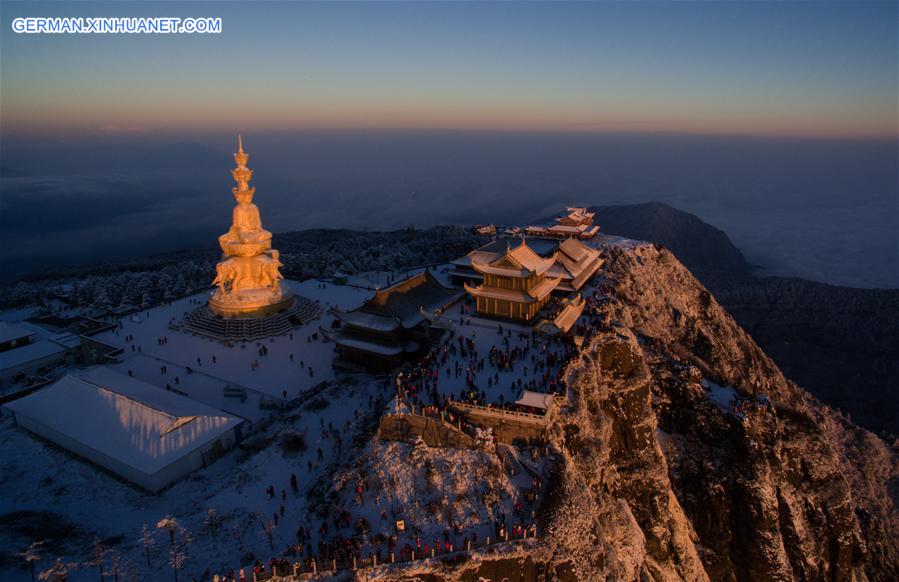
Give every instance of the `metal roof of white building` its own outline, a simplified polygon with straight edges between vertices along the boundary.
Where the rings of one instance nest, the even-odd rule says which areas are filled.
[[[104,367],[91,369],[77,376],[67,375],[52,385],[30,395],[6,404],[13,411],[109,457],[147,474],[152,474],[220,436],[239,424],[242,420],[221,411]]]

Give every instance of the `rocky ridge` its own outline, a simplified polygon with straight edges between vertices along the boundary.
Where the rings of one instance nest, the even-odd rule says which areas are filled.
[[[544,537],[531,544],[461,564],[429,564],[425,580],[474,580],[500,572],[511,579],[607,580],[896,580],[899,576],[899,516],[896,494],[899,471],[896,447],[857,426],[789,380],[710,294],[668,250],[648,244],[608,247],[605,271],[611,296],[604,308],[607,323],[569,368],[569,402],[552,425],[550,440],[558,459],[543,517]],[[709,396],[708,381],[750,398],[766,395],[772,406],[749,406],[740,416]],[[423,573],[405,572],[413,579]]]
[[[695,216],[659,202],[592,207],[603,232],[665,246],[700,280],[724,307],[777,364],[787,377],[803,386],[823,401],[849,414],[855,422],[884,436],[899,434],[899,290],[848,288],[791,277],[756,276],[742,254],[725,233]]]

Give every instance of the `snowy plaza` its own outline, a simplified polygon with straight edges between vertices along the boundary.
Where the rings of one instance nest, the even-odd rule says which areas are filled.
[[[296,293],[319,303],[322,309],[322,316],[294,329],[288,334],[251,342],[229,343],[214,340],[189,332],[179,325],[185,314],[196,309],[206,294],[190,296],[162,307],[136,313],[121,319],[116,328],[92,337],[94,341],[122,350],[122,355],[113,367],[162,387],[168,386],[183,392],[197,400],[250,420],[257,420],[267,414],[260,406],[260,401],[275,401],[280,404],[297,397],[305,391],[335,377],[331,364],[334,344],[326,343],[318,328],[328,317],[326,312],[330,307],[354,308],[364,300],[368,290],[310,280],[302,283],[287,282]],[[244,390],[246,398],[242,396],[227,397],[223,394],[228,386]]]
[[[595,325],[602,290],[592,281],[604,261],[589,211],[570,207],[540,239],[509,233],[450,263],[421,264],[399,273],[372,271],[295,281],[281,275],[282,259],[255,206],[247,155],[239,138],[231,228],[218,239],[222,253],[209,278],[212,289],[104,311],[76,312],[63,301],[0,313],[0,348],[12,378],[5,414],[0,423],[5,446],[0,512],[41,533],[53,553],[114,555],[123,575],[154,580],[182,570],[199,579],[271,578],[274,568],[286,575],[422,560],[540,536],[538,515],[554,456],[546,445],[546,430],[566,396],[566,369]],[[32,354],[36,346],[51,346],[54,359]]]
[[[152,529],[161,516],[172,514],[190,540],[191,556],[205,556],[208,568],[223,572],[236,567],[242,556],[334,556],[344,567],[352,556],[406,559],[428,552],[445,553],[448,544],[456,549],[498,538],[495,523],[508,517],[508,527],[533,521],[527,496],[534,480],[519,462],[476,450],[433,449],[424,445],[372,440],[380,415],[394,408],[395,386],[385,377],[334,372],[335,345],[325,339],[319,328],[331,324],[328,308],[353,309],[371,295],[371,290],[313,280],[288,283],[296,293],[322,304],[321,316],[281,336],[231,345],[191,333],[174,325],[203,298],[199,294],[122,317],[113,328],[90,338],[123,352],[99,370],[157,387],[161,393],[192,400],[246,421],[240,446],[154,496],[122,484],[59,448],[50,449],[17,429],[8,415],[1,422],[14,452],[4,457],[4,471],[13,478],[0,500],[0,511],[55,511],[68,522],[126,532],[122,553],[139,556],[145,551],[139,541],[144,524]],[[430,353],[441,355],[439,395],[458,398],[469,385],[481,385],[492,403],[512,401],[520,391],[519,381],[530,387],[545,371],[534,368],[529,355],[500,369],[489,363],[491,348],[522,350],[529,346],[540,355],[544,345],[528,328],[471,316],[464,301],[443,313],[447,328]],[[168,568],[162,546],[150,549],[150,569],[163,572]],[[105,499],[103,512],[97,514],[89,501],[99,494]],[[464,353],[454,347],[461,337],[472,350]],[[234,387],[244,388],[246,397],[226,395]],[[488,362],[483,371],[471,371],[480,359]],[[510,461],[519,468],[515,475],[506,473]],[[542,471],[542,458],[528,470]],[[472,473],[480,476],[474,488],[470,480]],[[63,473],[52,469],[61,465],[68,467]],[[227,562],[212,556],[233,556]],[[558,365],[546,370],[555,376]],[[397,520],[407,525],[398,532]]]

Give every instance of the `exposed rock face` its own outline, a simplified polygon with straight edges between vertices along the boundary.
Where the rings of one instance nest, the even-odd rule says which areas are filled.
[[[792,278],[731,277],[701,272],[701,278],[717,299],[789,377],[826,402],[850,414],[854,422],[873,431],[899,434],[899,290],[852,289]]]
[[[605,269],[613,280],[613,299],[608,308],[613,328],[595,338],[571,373],[571,407],[553,441],[565,451],[560,495],[551,518],[553,533],[546,542],[560,544],[556,556],[579,549],[568,540],[579,532],[590,531],[605,543],[615,541],[606,558],[590,560],[591,575],[632,579],[637,571],[653,579],[776,580],[893,580],[899,578],[899,512],[888,488],[897,480],[897,452],[875,436],[855,426],[784,377],[769,358],[668,251],[645,244],[635,250],[613,249]],[[713,403],[697,380],[701,375],[746,395],[768,394],[774,403],[773,411],[762,408],[747,414],[745,423]],[[598,518],[594,527],[584,530],[584,523],[567,526],[572,507],[584,514],[592,505],[597,513],[615,511],[620,519]]]
[[[427,580],[474,580],[498,571],[512,580],[894,580],[899,579],[899,515],[896,492],[899,473],[896,448],[855,425],[790,381],[669,251],[644,243],[634,248],[612,248],[605,267],[612,299],[606,306],[610,326],[597,333],[569,369],[569,402],[551,428],[550,441],[559,458],[544,512],[544,537],[507,555],[479,557],[476,561],[430,567]],[[746,408],[743,420],[726,405],[712,399],[700,381],[704,378],[748,396],[767,394],[773,405]]]
[[[653,411],[653,377],[635,337],[625,327],[597,339],[583,357],[583,363],[573,371],[569,410],[553,428],[552,443],[562,451],[560,481],[549,514],[546,543],[553,547],[554,560],[566,565],[580,579],[611,579],[708,580],[699,556],[689,521],[670,484],[666,460],[657,437],[657,418]]]
[[[853,420],[865,428],[881,433],[899,434],[899,290],[859,289],[835,286],[796,278],[752,276],[744,257],[723,232],[692,215],[658,202],[641,204],[591,207],[603,232],[664,245],[705,284],[715,297],[788,376],[827,403],[851,415]]]

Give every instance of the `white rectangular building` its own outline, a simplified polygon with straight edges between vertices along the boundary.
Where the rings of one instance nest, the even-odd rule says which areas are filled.
[[[23,326],[17,325],[4,321],[0,321],[0,352],[9,350],[31,343],[34,338],[35,332],[32,330]]]
[[[5,405],[13,411],[18,425],[75,453],[149,491],[156,492],[189,473],[213,462],[237,442],[242,420],[219,410],[105,367],[97,367],[75,375],[68,375],[48,387]]]
[[[25,344],[15,348],[0,352],[0,384],[9,383],[28,375],[44,373],[65,362],[69,349],[63,345],[48,339],[41,339],[32,343]]]

